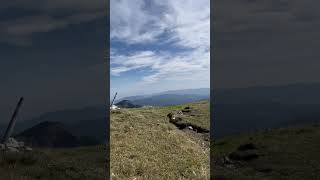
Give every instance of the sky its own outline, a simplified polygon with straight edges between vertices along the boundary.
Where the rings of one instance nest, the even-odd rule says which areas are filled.
[[[316,0],[245,0],[241,1],[235,0],[225,0],[221,1],[216,1],[213,5],[213,22],[214,30],[213,55],[214,53],[212,68],[214,88],[233,88],[253,86],[275,86],[288,84],[305,83],[316,83],[320,82],[320,53],[319,49],[320,45],[320,12],[319,10],[320,2]]]
[[[108,36],[106,32],[107,27],[106,23],[107,15],[106,1],[102,0],[70,0],[66,1],[62,0],[34,0],[30,1],[16,0],[2,2],[0,8],[0,86],[1,90],[0,97],[0,123],[8,122],[18,101],[20,96],[24,96],[25,100],[20,113],[18,121],[26,120],[44,113],[59,110],[83,108],[81,107],[105,104],[106,98],[106,63],[104,59],[106,47],[106,40]]]
[[[110,54],[111,96],[118,92],[118,97],[148,94],[169,90],[200,88],[210,88],[210,0],[120,0],[110,0]]]

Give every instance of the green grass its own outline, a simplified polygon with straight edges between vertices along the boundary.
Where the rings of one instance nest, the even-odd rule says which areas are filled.
[[[96,146],[94,147],[73,148],[67,149],[37,149],[32,152],[20,153],[10,153],[0,152],[0,179],[27,180],[41,179],[46,180],[68,179],[73,180],[101,180],[106,178],[106,154],[104,146]]]
[[[193,119],[188,119],[197,125],[209,128],[209,101],[202,101],[204,102],[193,103],[186,105],[163,107],[128,109],[123,109],[111,112],[111,127],[110,131],[111,135],[110,146],[111,150],[110,154],[111,174],[111,179],[151,179],[155,180],[160,179],[197,179],[202,180],[209,179],[209,148],[202,145],[202,139],[198,139],[185,132],[178,129],[168,121],[167,114],[173,111],[180,110],[187,106],[197,109],[199,111],[199,115]]]
[[[320,126],[314,125],[308,125],[303,127],[296,127],[286,128],[241,135],[237,136],[227,137],[212,143],[212,150],[214,158],[218,159],[236,150],[239,145],[250,142],[256,145],[259,158],[247,162],[243,162],[242,166],[235,168],[229,168],[218,166],[214,167],[214,176],[217,180],[221,178],[228,179],[274,179],[286,180],[303,179],[319,179],[320,175]],[[260,171],[264,169],[268,169],[268,172]]]

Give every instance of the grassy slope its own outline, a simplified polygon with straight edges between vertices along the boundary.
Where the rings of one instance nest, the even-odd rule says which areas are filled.
[[[102,146],[97,146],[95,147],[89,147],[66,149],[56,149],[52,150],[44,149],[39,149],[29,153],[21,154],[7,153],[5,155],[2,151],[0,154],[0,179],[28,180],[41,179],[50,179],[55,180],[59,179],[90,180],[103,180],[106,176],[106,158],[105,148]]]
[[[209,179],[209,149],[202,144],[202,140],[194,137],[183,131],[177,129],[174,125],[170,123],[166,116],[170,112],[180,110],[188,105],[200,111],[199,115],[193,119],[187,120],[209,129],[210,124],[209,111],[209,102],[205,101],[184,105],[154,108],[128,109],[123,109],[111,113],[111,150],[110,154],[111,172],[111,179],[155,179]]]
[[[248,162],[244,162],[243,166],[235,168],[229,168],[217,166],[214,169],[214,176],[216,180],[223,179],[270,179],[285,179],[290,180],[299,179],[319,179],[320,175],[320,126],[314,125],[309,125],[302,127],[288,128],[278,129],[251,134],[229,137],[216,141],[213,145],[213,151],[215,159],[218,159],[236,150],[239,145],[250,142],[257,146],[259,158]],[[267,172],[260,171],[264,169],[268,169]]]

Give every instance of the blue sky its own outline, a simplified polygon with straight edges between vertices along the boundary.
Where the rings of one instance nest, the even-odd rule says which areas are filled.
[[[111,0],[110,12],[111,20],[111,45],[110,49],[111,59],[111,96],[117,91],[120,97],[132,95],[136,95],[147,94],[169,90],[209,87],[210,81],[210,4],[210,0]]]

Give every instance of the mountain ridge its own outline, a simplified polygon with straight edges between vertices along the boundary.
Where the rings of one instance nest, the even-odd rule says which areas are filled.
[[[143,106],[168,106],[181,104],[194,102],[209,99],[210,95],[210,89],[208,88],[199,88],[197,89],[191,89],[173,90],[150,94],[148,95],[142,95],[130,96],[121,98],[118,100],[116,100],[116,104],[117,103],[124,100],[128,100],[135,104]]]

